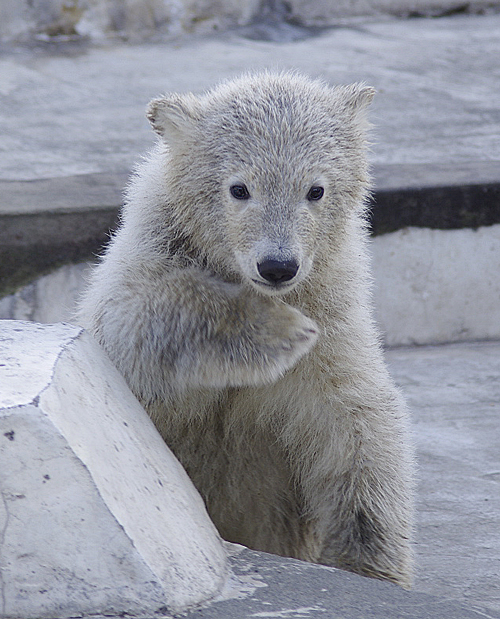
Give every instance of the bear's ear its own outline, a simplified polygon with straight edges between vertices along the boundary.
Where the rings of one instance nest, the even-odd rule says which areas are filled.
[[[148,104],[146,112],[147,117],[152,125],[154,130],[168,142],[177,141],[181,138],[187,137],[187,135],[192,134],[201,116],[201,107],[199,99],[195,96],[191,94],[180,95],[178,94],[171,94],[153,100]]]
[[[364,109],[370,104],[376,94],[376,90],[374,88],[361,83],[362,84],[354,84],[352,96],[350,102],[352,109],[356,110],[356,111]]]
[[[341,86],[337,87],[337,92],[343,104],[344,109],[351,115],[355,116],[364,111],[371,102],[376,92],[375,89],[363,83],[356,83],[346,86]]]

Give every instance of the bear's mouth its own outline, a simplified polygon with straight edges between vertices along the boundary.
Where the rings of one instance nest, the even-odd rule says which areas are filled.
[[[260,288],[266,289],[268,291],[278,293],[283,293],[288,291],[294,287],[297,282],[270,283],[253,279],[250,280]]]

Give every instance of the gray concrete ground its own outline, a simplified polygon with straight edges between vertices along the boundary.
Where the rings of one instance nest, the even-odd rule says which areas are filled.
[[[387,356],[393,376],[404,391],[412,414],[419,468],[416,545],[418,569],[415,590],[480,607],[485,607],[500,613],[500,343],[468,343],[432,347],[402,348],[388,351]]]
[[[154,139],[143,114],[147,101],[165,90],[201,91],[220,79],[248,70],[267,67],[294,68],[333,82],[367,81],[379,90],[371,115],[376,127],[372,157],[378,185],[391,188],[464,183],[498,183],[500,179],[500,15],[450,17],[435,20],[369,21],[324,32],[321,36],[291,43],[276,43],[245,39],[234,33],[223,38],[134,46],[117,44],[95,47],[8,49],[0,57],[0,215],[71,210],[65,197],[79,186],[77,210],[97,208],[117,199],[124,174]],[[407,395],[413,414],[420,469],[417,542],[419,568],[414,595],[364,578],[331,590],[330,598],[323,602],[323,579],[300,575],[275,593],[275,600],[264,599],[250,610],[223,609],[236,601],[218,602],[219,611],[195,611],[191,617],[305,617],[374,617],[500,617],[500,344],[483,343],[393,350],[387,354],[394,374]],[[281,587],[290,574],[276,563],[269,567],[275,587]],[[43,183],[43,192],[28,193],[31,183]],[[95,187],[106,187],[106,197],[95,196]],[[47,235],[59,234],[46,221]],[[22,195],[31,196],[27,205]]]
[[[0,136],[0,179],[9,181],[52,178],[95,173],[119,173],[128,171],[141,152],[150,147],[154,138],[143,112],[149,99],[165,91],[202,91],[221,79],[249,70],[267,68],[297,69],[337,84],[365,80],[379,91],[372,109],[374,131],[373,162],[380,167],[380,181],[391,186],[428,182],[431,169],[433,184],[457,182],[497,181],[500,173],[500,114],[498,106],[500,91],[500,14],[480,16],[459,16],[437,19],[368,21],[326,31],[321,36],[285,43],[250,40],[232,33],[216,38],[197,40],[179,40],[176,44],[122,45],[22,48],[6,50],[0,57]]]

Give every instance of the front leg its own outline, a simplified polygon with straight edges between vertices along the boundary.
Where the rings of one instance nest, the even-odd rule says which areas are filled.
[[[409,439],[405,406],[382,365],[375,360],[364,369],[360,368],[341,377],[340,372],[331,370],[319,376],[323,382],[315,384],[309,368],[321,347],[316,347],[310,359],[305,360],[283,379],[279,393],[295,393],[286,404],[287,414],[282,417],[276,430],[287,454],[303,500],[303,537],[298,557],[355,572],[364,575],[388,580],[409,588],[412,577],[412,553],[411,548],[413,500],[413,450]],[[301,382],[300,403],[293,383],[303,374],[309,379]],[[341,367],[348,368],[347,359]]]
[[[203,388],[219,388],[265,384],[274,381],[295,364],[316,342],[317,328],[314,322],[297,310],[278,300],[256,294],[240,285],[221,281],[208,272],[195,268],[171,270],[142,271],[141,277],[133,277],[126,271],[121,274],[121,285],[91,289],[86,304],[94,305],[86,324],[106,350],[136,395],[144,402],[163,400],[167,402],[188,390]]]
[[[335,486],[341,498],[336,505],[322,551],[319,558],[320,563],[337,567],[366,576],[388,580],[407,588],[411,588],[412,576],[412,553],[410,545],[411,529],[411,511],[407,506],[411,501],[411,495],[404,486],[396,488],[396,482],[402,483],[400,476],[390,481],[380,479],[381,472],[374,470],[357,472],[354,479],[349,474]]]
[[[342,458],[344,470],[337,470],[331,493],[330,514],[319,562],[355,572],[366,576],[389,580],[410,589],[412,578],[412,553],[410,541],[412,535],[413,503],[413,470],[412,455],[404,419],[404,407],[397,397],[388,399],[383,410],[362,406],[346,411],[346,415],[351,417],[350,423],[340,423],[344,441]]]

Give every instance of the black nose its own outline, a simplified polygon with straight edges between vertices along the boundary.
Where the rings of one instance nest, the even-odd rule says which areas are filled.
[[[271,259],[267,259],[257,265],[259,274],[266,280],[272,284],[277,285],[288,281],[294,278],[297,273],[299,266],[294,260],[284,261],[280,261]]]

